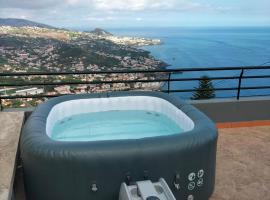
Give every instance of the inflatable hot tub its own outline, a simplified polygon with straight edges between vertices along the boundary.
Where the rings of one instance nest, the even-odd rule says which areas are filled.
[[[109,93],[65,96],[52,99],[41,105],[33,112],[24,125],[20,145],[23,164],[27,200],[117,200],[121,183],[125,182],[129,185],[136,181],[146,180],[157,181],[161,178],[165,179],[177,199],[189,199],[208,200],[214,190],[217,135],[217,131],[214,124],[206,116],[190,105],[167,94],[152,92],[125,92],[121,93]]]

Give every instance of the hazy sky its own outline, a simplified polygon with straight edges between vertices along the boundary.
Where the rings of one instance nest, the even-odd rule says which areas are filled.
[[[270,26],[270,0],[0,0],[0,18],[23,18],[49,24],[54,26],[67,27],[87,28],[98,27],[135,27],[176,26]]]

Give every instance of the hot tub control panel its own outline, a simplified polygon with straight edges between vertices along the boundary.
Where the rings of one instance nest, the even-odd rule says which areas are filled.
[[[199,187],[203,186],[204,181],[203,177],[204,179],[204,171],[205,170],[201,169],[196,173],[197,172],[192,172],[188,175],[188,179],[189,183],[188,186],[188,190],[192,191],[193,190],[197,187]]]
[[[205,173],[204,169],[199,169],[198,171],[190,172],[187,177],[187,188],[190,193],[187,198],[187,200],[194,200],[195,198],[193,194],[193,193],[204,185],[204,179]]]

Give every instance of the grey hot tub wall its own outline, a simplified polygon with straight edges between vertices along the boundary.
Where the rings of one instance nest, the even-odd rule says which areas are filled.
[[[23,129],[20,146],[23,163],[27,200],[34,200],[114,200],[118,199],[118,195],[120,184],[126,180],[126,176],[128,173],[133,181],[143,180],[146,175],[151,181],[157,181],[161,176],[167,181],[177,199],[187,199],[188,194],[193,194],[196,199],[206,200],[210,197],[214,189],[215,177],[216,150],[217,138],[218,134],[214,124],[207,117],[192,106],[170,96],[162,93],[150,92],[126,92],[122,93],[114,93],[83,95],[66,96],[52,99],[38,107],[28,119]],[[115,97],[117,96],[152,96],[162,98],[170,102],[187,114],[195,122],[195,128],[191,131],[182,134],[134,140],[109,141],[87,142],[64,142],[54,141],[49,138],[46,133],[46,119],[52,107],[60,102],[77,99],[108,97]],[[187,176],[192,172],[197,173],[201,168],[205,171],[203,186],[197,187],[192,191],[188,190],[189,181]],[[178,172],[180,176],[180,190],[175,190],[173,184],[175,176]],[[90,187],[93,183],[97,184],[98,192],[92,192]]]

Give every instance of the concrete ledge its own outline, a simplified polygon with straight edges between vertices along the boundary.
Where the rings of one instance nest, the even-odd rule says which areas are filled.
[[[206,114],[208,116],[216,123],[233,122],[257,121],[270,120],[270,98],[248,98],[237,101],[231,99],[219,100],[219,99],[200,101],[190,101],[190,103]]]
[[[10,200],[12,195],[13,188],[13,184],[15,172],[15,168],[19,141],[22,125],[24,121],[24,112],[11,112],[13,113],[5,112],[0,112],[0,200]]]

